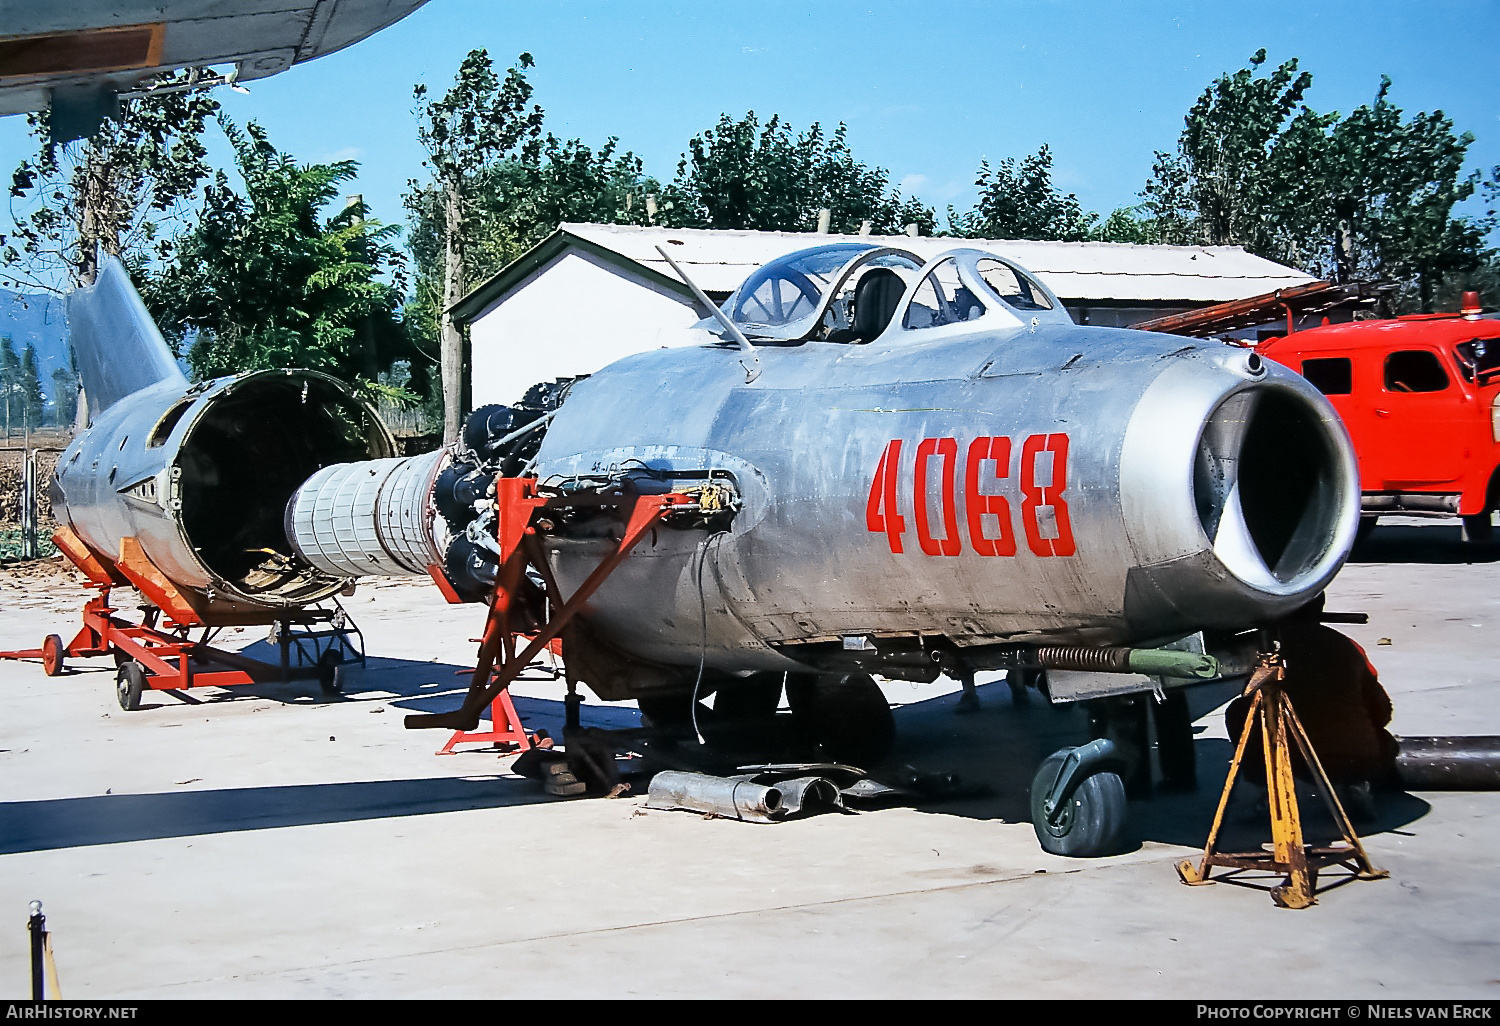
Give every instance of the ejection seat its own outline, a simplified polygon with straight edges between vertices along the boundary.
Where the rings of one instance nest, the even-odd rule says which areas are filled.
[[[906,283],[896,271],[885,267],[874,267],[865,273],[856,286],[851,328],[831,331],[826,341],[837,343],[867,343],[879,336],[889,324],[906,289]]]

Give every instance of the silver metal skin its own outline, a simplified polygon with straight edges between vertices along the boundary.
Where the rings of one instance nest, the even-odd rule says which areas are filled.
[[[589,625],[631,655],[663,663],[731,671],[796,669],[792,645],[851,636],[944,638],[963,650],[1008,643],[1150,646],[1205,629],[1235,630],[1276,619],[1312,598],[1334,577],[1353,543],[1360,494],[1352,449],[1338,418],[1320,394],[1297,375],[1236,349],[1132,330],[1075,326],[1052,295],[1027,276],[1051,308],[1018,308],[1002,300],[979,272],[991,255],[961,250],[935,259],[913,277],[887,331],[865,346],[818,342],[759,346],[761,375],[747,383],[736,350],[720,346],[659,350],[624,359],[577,383],[550,428],[534,465],[543,482],[646,466],[664,471],[726,470],[732,474],[745,505],[727,533],[662,530],[619,568],[588,603]],[[1016,545],[1015,555],[981,555],[970,536],[965,457],[978,437],[1011,440],[1006,475],[982,464],[978,492],[1006,497]],[[903,326],[924,279],[949,256],[958,280],[984,309],[978,318],[926,329]],[[901,553],[868,521],[883,455],[901,442],[893,493],[904,527]],[[579,586],[609,543],[551,536],[545,540],[564,592]],[[925,494],[932,535],[944,534],[943,476],[951,471],[956,539],[929,556],[916,538],[916,495]],[[1045,448],[1023,467],[1027,439],[1067,435],[1065,482],[1058,497]],[[915,454],[924,439],[954,439],[955,461],[928,457],[925,489],[916,490]],[[1037,555],[1022,528],[1029,515],[1045,551],[1065,518],[1071,526],[1072,554]],[[999,534],[996,514],[979,516],[981,539]]]
[[[333,576],[355,577],[364,575],[423,576],[431,564],[442,564],[446,538],[438,534],[444,529],[431,500],[435,479],[447,461],[447,450],[438,450],[421,456],[330,466],[311,477],[294,494],[286,510],[286,534],[300,557],[310,565]]]
[[[346,586],[350,575],[326,573],[298,560],[285,538],[282,520],[288,498],[308,476],[326,464],[392,456],[395,444],[372,408],[337,379],[314,371],[269,369],[189,386],[117,260],[105,259],[97,285],[70,293],[67,308],[91,423],[61,455],[52,486],[55,510],[93,551],[110,560],[118,557],[121,538],[135,537],[151,562],[179,587],[200,593],[213,605],[228,608],[290,608],[318,601]]]

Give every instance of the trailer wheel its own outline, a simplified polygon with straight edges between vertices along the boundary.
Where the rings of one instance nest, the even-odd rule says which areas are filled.
[[[1030,799],[1032,822],[1040,845],[1047,852],[1063,856],[1089,858],[1115,854],[1122,849],[1128,809],[1125,787],[1120,774],[1107,770],[1099,770],[1078,781],[1071,795],[1067,796],[1053,823],[1048,821],[1044,807],[1045,799],[1069,752],[1065,748],[1044,760],[1032,782]]]
[[[145,689],[146,675],[144,669],[138,662],[130,661],[122,664],[117,668],[116,687],[116,697],[121,709],[127,711],[135,711],[139,709],[142,694]]]
[[[891,753],[895,740],[895,721],[888,702],[873,678],[867,674],[793,674],[786,678],[787,699],[795,718],[800,721],[804,729],[821,747],[825,756],[833,761],[866,768],[878,763]]]
[[[325,695],[332,696],[341,694],[344,686],[343,653],[339,648],[330,647],[321,654],[318,661],[318,679],[321,690]]]
[[[63,641],[59,635],[51,634],[44,639],[42,646],[42,662],[45,674],[49,676],[60,676],[64,671],[65,646]]]

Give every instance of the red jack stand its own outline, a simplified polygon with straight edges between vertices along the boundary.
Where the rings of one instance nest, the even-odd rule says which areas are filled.
[[[491,730],[471,732],[460,729],[454,732],[442,748],[437,751],[437,755],[450,754],[456,744],[473,742],[500,745],[515,745],[518,751],[526,751],[536,744],[534,737],[526,732],[516,711],[508,690],[501,690],[490,704]]]

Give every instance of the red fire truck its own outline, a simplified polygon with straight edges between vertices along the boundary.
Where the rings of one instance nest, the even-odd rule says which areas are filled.
[[[1258,352],[1299,372],[1327,396],[1350,432],[1357,454],[1362,486],[1363,529],[1369,530],[1381,514],[1459,515],[1469,541],[1491,540],[1491,514],[1500,504],[1500,320],[1481,319],[1477,294],[1465,293],[1462,313],[1420,315],[1328,325],[1269,339],[1257,346]]]

